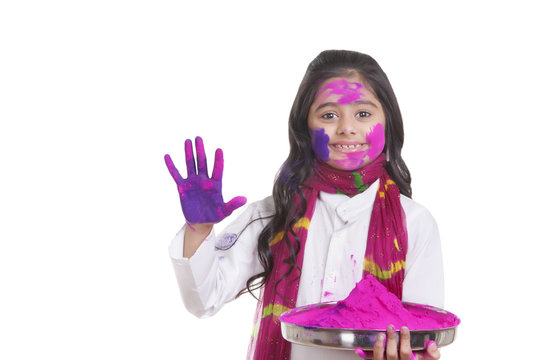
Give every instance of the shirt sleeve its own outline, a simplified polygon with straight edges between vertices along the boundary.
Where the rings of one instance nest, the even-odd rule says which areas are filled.
[[[409,243],[408,251],[406,261],[405,277],[403,287],[403,301],[418,303],[443,308],[444,304],[444,283],[443,264],[441,242],[437,225],[435,220],[427,209],[415,203],[415,208],[410,210],[407,214],[407,224]]]
[[[183,253],[185,226],[177,233],[169,246],[169,255],[171,259],[184,304],[189,312],[200,318],[212,316],[226,303],[234,299],[238,293],[246,287],[246,281],[252,276],[263,271],[258,259],[257,243],[258,237],[272,213],[271,202],[268,198],[262,201],[257,202],[247,207],[238,218],[228,225],[218,236],[213,230],[190,259],[184,258]]]

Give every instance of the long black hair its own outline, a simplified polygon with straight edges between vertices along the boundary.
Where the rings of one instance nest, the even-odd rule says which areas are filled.
[[[300,249],[300,240],[294,231],[293,226],[306,212],[306,200],[301,190],[301,185],[311,175],[315,159],[307,120],[309,111],[321,83],[330,78],[346,76],[356,73],[365,81],[364,85],[374,92],[382,106],[386,120],[385,131],[385,151],[389,159],[385,167],[391,177],[397,184],[402,194],[412,197],[410,172],[401,156],[401,151],[404,139],[404,132],[402,118],[398,103],[388,78],[376,61],[368,55],[357,52],[344,50],[328,50],[320,53],[309,65],[299,88],[290,113],[288,129],[290,149],[289,155],[281,167],[276,177],[273,188],[273,197],[275,208],[275,213],[259,235],[258,242],[258,256],[264,271],[249,278],[245,289],[238,295],[249,291],[253,296],[253,291],[263,286],[268,280],[274,266],[274,262],[269,243],[281,231],[285,232],[283,239],[286,243],[290,256],[284,260],[289,266],[289,270],[279,281],[284,280],[296,267],[296,257]],[[301,200],[299,208],[293,198],[298,195]],[[293,241],[286,235],[291,233]]]

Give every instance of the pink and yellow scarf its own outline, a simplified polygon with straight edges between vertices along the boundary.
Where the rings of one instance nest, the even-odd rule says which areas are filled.
[[[274,267],[261,295],[258,305],[255,329],[247,358],[258,360],[290,360],[291,343],[282,338],[278,316],[291,308],[295,307],[297,296],[307,234],[319,192],[340,193],[354,195],[362,192],[378,179],[380,181],[371,216],[363,268],[363,275],[372,274],[393,293],[401,299],[407,249],[407,241],[406,218],[400,202],[400,192],[398,187],[385,170],[385,153],[363,168],[356,171],[343,171],[335,169],[321,161],[317,161],[312,177],[305,182],[302,191],[307,201],[307,209],[302,218],[292,228],[300,240],[300,250],[296,258],[296,267],[284,280],[279,281],[291,267],[283,261],[291,255],[283,239],[284,231],[277,234],[270,244],[274,260]],[[291,234],[287,233],[290,238],[294,240]]]

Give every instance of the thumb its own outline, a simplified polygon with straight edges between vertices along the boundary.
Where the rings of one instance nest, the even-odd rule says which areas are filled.
[[[429,360],[440,359],[441,356],[436,342],[431,340],[425,343],[425,350],[416,354],[419,355],[415,358],[418,360]]]
[[[441,355],[440,354],[437,344],[435,341],[428,341],[425,346],[426,350],[426,354],[425,354],[427,359],[439,359]]]
[[[225,217],[230,215],[233,211],[242,206],[247,202],[247,198],[242,196],[238,196],[230,200],[229,202],[225,203],[223,210],[223,214]]]

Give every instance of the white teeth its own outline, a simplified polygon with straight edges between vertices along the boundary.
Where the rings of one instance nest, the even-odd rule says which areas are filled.
[[[357,148],[361,146],[360,144],[352,145],[341,145],[337,144],[335,145],[337,148],[346,149],[350,149]]]

